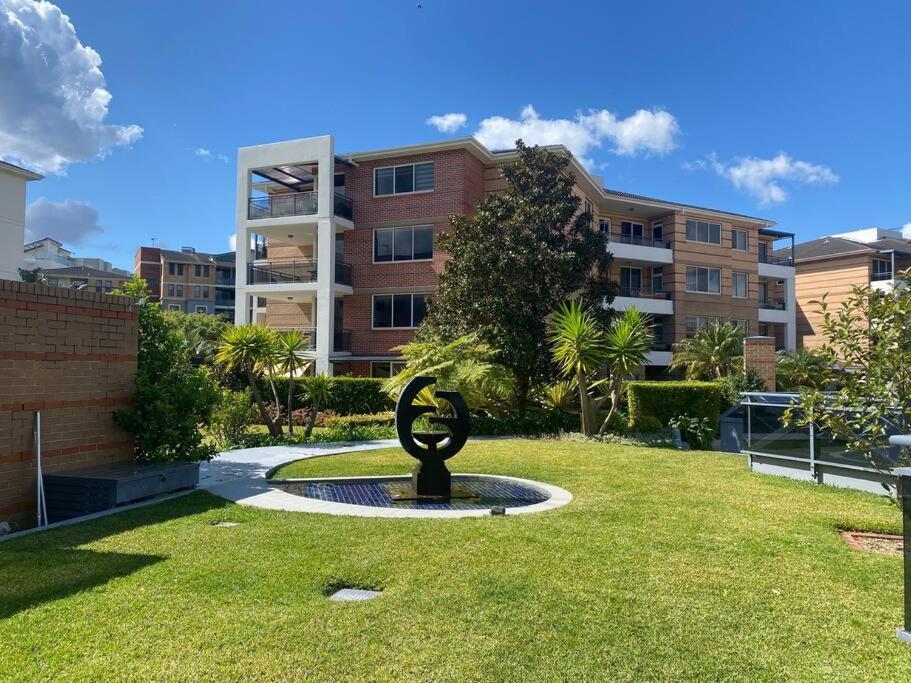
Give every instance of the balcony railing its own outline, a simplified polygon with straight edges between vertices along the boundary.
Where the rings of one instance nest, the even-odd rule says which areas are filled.
[[[316,282],[318,270],[316,260],[308,259],[308,260],[272,263],[262,266],[248,266],[248,284],[282,284],[298,282]]]
[[[785,310],[786,306],[784,300],[767,300],[765,301],[760,301],[759,308],[769,310]]]
[[[265,197],[250,198],[248,205],[248,219],[253,220],[258,219],[294,216],[313,215],[317,214],[318,208],[318,192],[314,191],[272,194]],[[353,220],[353,205],[351,199],[335,192],[335,215]]]
[[[780,257],[768,254],[760,254],[758,259],[760,263],[764,263],[772,265],[793,266],[793,261],[791,257]]]
[[[336,284],[351,286],[353,281],[352,276],[352,266],[346,262],[336,261],[335,266],[335,280]]]
[[[893,279],[893,273],[889,272],[882,272],[878,273],[873,273],[871,276],[871,281],[884,281]]]
[[[334,331],[333,350],[337,352],[351,352],[351,340],[352,334],[350,329],[340,329]]]
[[[642,246],[671,249],[671,241],[661,239],[657,240],[649,238],[604,232],[608,242],[612,242]]]
[[[637,298],[660,299],[671,299],[671,294],[669,291],[638,288],[620,287],[618,296]]]

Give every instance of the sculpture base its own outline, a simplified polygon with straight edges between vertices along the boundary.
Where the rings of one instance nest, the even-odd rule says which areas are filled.
[[[421,497],[449,498],[451,494],[451,475],[442,460],[433,460],[429,461],[418,461],[412,473],[412,490],[416,496]]]

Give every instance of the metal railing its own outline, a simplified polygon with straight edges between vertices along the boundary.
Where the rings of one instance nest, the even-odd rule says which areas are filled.
[[[341,261],[336,261],[335,266],[335,283],[350,286],[352,286],[353,279],[352,272],[352,268],[349,263]]]
[[[620,287],[619,290],[618,296],[637,298],[660,299],[671,299],[671,292],[663,290],[654,290],[639,288]]]
[[[351,352],[351,344],[352,334],[350,329],[340,329],[334,331],[333,350],[337,352]]]
[[[768,300],[764,301],[759,301],[759,308],[769,310],[780,310],[782,311],[786,309],[786,303],[782,300]]]
[[[604,232],[608,242],[614,242],[618,243],[669,249],[673,247],[670,241],[661,239],[657,240],[649,238]]]
[[[758,259],[760,263],[764,263],[774,265],[793,266],[793,261],[792,257],[780,257],[768,254],[760,254]]]
[[[272,194],[265,197],[250,198],[248,205],[248,219],[253,220],[257,219],[307,215],[315,215],[318,211],[318,192],[314,191]],[[353,204],[350,198],[334,192],[334,214],[353,221]]]
[[[893,273],[889,272],[881,272],[879,273],[873,273],[871,276],[871,281],[882,281],[891,280],[894,278]]]
[[[316,282],[318,269],[316,260],[310,259],[306,260],[270,263],[263,266],[248,266],[248,284],[279,284],[297,282]]]

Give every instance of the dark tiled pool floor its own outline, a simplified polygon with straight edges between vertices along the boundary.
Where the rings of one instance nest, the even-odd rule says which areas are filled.
[[[346,482],[342,480],[319,482],[272,482],[272,486],[291,494],[318,500],[374,507],[432,510],[465,510],[488,509],[495,506],[510,508],[528,506],[548,500],[548,494],[536,488],[519,483],[484,477],[463,477],[455,474],[452,478],[452,486],[461,495],[473,496],[456,498],[446,501],[395,500],[396,496],[411,492],[410,479],[381,479],[373,481],[356,481]]]

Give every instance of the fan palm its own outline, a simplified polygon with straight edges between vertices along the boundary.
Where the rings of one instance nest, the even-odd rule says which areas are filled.
[[[271,435],[276,436],[281,435],[281,430],[271,418],[263,400],[257,381],[257,376],[262,370],[264,363],[270,363],[275,351],[275,332],[266,327],[255,325],[245,325],[230,328],[225,331],[215,356],[216,362],[224,365],[227,370],[238,369],[244,373],[251,390],[262,420],[266,424]]]
[[[310,412],[305,430],[305,439],[309,440],[316,420],[317,414],[321,406],[326,403],[331,395],[335,385],[334,379],[330,376],[326,375],[315,375],[308,380],[304,386],[305,397],[310,401]]]
[[[287,397],[287,426],[289,434],[293,434],[293,396],[295,380],[295,376],[310,366],[312,361],[304,354],[311,348],[310,336],[299,330],[288,330],[278,334],[276,342],[276,354],[277,364],[286,375],[288,380]]]
[[[716,379],[728,376],[735,370],[742,356],[744,333],[741,327],[727,322],[716,322],[702,328],[693,336],[675,344],[675,351],[670,368],[677,369],[683,368],[687,379]]]

